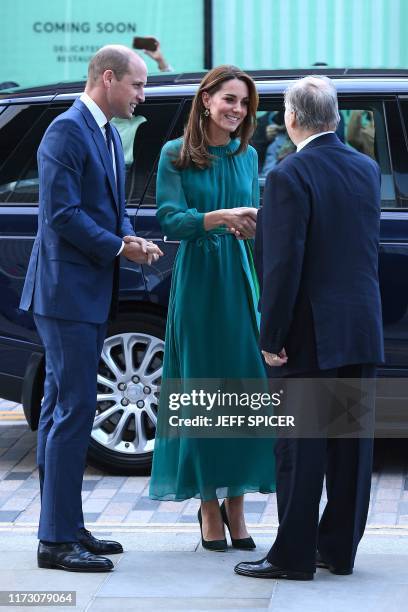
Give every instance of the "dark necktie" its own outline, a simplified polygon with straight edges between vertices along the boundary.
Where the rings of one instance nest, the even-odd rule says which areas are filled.
[[[113,159],[112,156],[112,130],[111,126],[109,122],[108,121],[105,125],[106,142],[111,159]]]

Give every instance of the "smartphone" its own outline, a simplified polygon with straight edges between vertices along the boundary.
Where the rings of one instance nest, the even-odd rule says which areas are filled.
[[[133,48],[136,49],[141,49],[151,51],[156,51],[158,45],[158,41],[155,38],[151,37],[134,37],[133,42]]]

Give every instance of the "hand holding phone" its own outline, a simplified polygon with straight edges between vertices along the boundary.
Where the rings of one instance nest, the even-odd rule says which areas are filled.
[[[159,46],[159,42],[156,38],[152,37],[134,37],[133,42],[133,48],[138,49],[145,50],[153,52],[156,51],[157,47]]]

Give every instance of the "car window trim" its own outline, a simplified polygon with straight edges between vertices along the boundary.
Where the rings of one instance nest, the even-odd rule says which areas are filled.
[[[401,106],[400,101],[407,101],[408,103],[408,95],[406,96],[397,96],[396,98],[398,110],[404,136],[405,144],[408,151],[408,138],[406,122],[404,118],[404,115]]]
[[[388,123],[390,111],[387,110],[387,105],[386,103],[394,105],[393,113],[396,113],[399,119],[399,123],[402,130],[403,138],[403,142],[405,146],[405,155],[401,156],[405,159],[408,154],[408,140],[404,118],[399,101],[399,96],[395,95],[392,100],[388,99],[383,101],[385,111],[385,115],[387,132],[387,140],[391,164],[393,169],[393,178],[395,187],[396,199],[401,204],[396,208],[388,208],[382,210],[395,210],[408,213],[408,197],[403,197],[401,193],[400,189],[396,180],[396,172],[394,172],[394,166],[393,159],[401,159],[401,157],[395,150],[392,154],[391,145],[391,137],[389,134],[389,130]],[[408,164],[406,164],[407,170],[404,174],[408,173]],[[404,98],[408,99],[408,95]]]

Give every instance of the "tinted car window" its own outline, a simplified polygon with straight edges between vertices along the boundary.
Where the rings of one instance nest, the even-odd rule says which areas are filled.
[[[340,122],[336,132],[342,142],[377,161],[381,169],[382,177],[381,195],[383,208],[395,207],[396,203],[394,183],[389,156],[386,133],[383,108],[381,103],[369,103],[362,101],[340,101]],[[267,173],[275,167],[287,156],[295,152],[296,148],[290,140],[287,134],[284,123],[284,114],[281,102],[276,100],[261,100],[257,117],[257,127],[251,142],[258,152],[258,159],[260,183],[262,188]]]
[[[19,203],[30,204],[38,204],[38,193],[39,189],[37,161],[37,149],[48,126],[57,115],[66,110],[67,106],[29,105],[10,105],[0,116],[0,204],[15,204]]]
[[[147,190],[147,186],[155,171],[156,164],[163,144],[168,138],[177,116],[180,102],[176,101],[149,101],[137,108],[137,115],[130,120],[124,119],[113,119],[112,121],[119,131],[124,148],[126,168],[126,197],[128,206],[139,206],[143,197],[143,206],[149,206],[155,205],[155,193],[154,184]]]
[[[398,193],[399,207],[408,209],[408,99],[401,98],[399,105],[404,123],[402,126],[401,121],[400,114],[397,103],[393,102],[386,103],[387,111],[387,118],[390,142],[392,142],[392,156],[395,180]]]
[[[181,137],[183,133],[184,127],[187,121],[192,101],[190,100],[185,100],[174,119],[171,128],[168,132],[164,141],[161,142],[158,153],[157,159],[152,171],[150,180],[144,197],[142,207],[156,207],[156,190],[157,168],[158,161],[163,144],[167,141]]]

